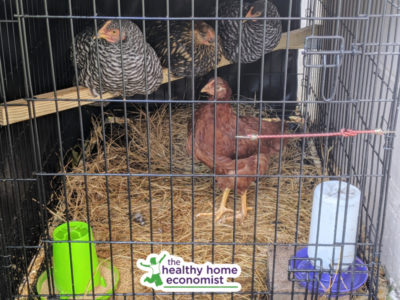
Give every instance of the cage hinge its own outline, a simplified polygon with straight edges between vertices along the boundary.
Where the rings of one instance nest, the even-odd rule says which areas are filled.
[[[305,45],[303,53],[303,66],[306,68],[315,69],[319,68],[322,69],[321,82],[319,90],[320,90],[321,96],[324,101],[331,101],[335,96],[339,80],[339,70],[343,61],[344,53],[344,38],[341,36],[307,36],[305,40]],[[333,74],[328,74],[327,70],[331,69]]]

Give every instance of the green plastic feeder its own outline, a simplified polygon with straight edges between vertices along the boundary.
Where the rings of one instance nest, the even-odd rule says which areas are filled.
[[[94,243],[63,243],[59,241],[69,241],[67,222],[56,228],[53,233],[53,240],[58,242],[53,244],[53,271],[54,284],[57,294],[63,295],[70,294],[86,294],[92,292],[92,284],[91,280],[93,272],[94,285],[96,294],[100,291],[110,293],[112,292],[112,284],[107,283],[101,271],[105,269],[111,273],[109,264],[105,268],[99,265],[104,265],[103,261],[99,263]],[[71,241],[89,241],[89,229],[91,238],[93,241],[93,235],[92,230],[87,223],[72,220],[69,224]],[[44,285],[48,286],[47,272],[43,272],[37,281],[37,288],[40,295],[44,290],[48,291],[48,287],[44,289]],[[115,287],[118,283],[119,275],[115,267],[113,268]],[[108,296],[95,297],[98,299],[107,299],[110,297]],[[65,296],[60,299],[69,299],[69,296]],[[71,256],[72,258],[72,267],[73,275],[71,272]],[[111,285],[111,290],[104,289]],[[89,262],[92,257],[92,264]]]
[[[92,262],[94,286],[98,286],[100,283],[100,273],[98,267],[98,258],[96,252],[94,243],[70,243],[71,247],[72,264],[73,274],[71,274],[71,262],[69,248],[69,243],[53,243],[53,261],[54,265],[53,270],[54,275],[55,287],[59,290],[60,294],[72,294],[73,290],[72,285],[73,280],[75,293],[84,293],[92,289],[91,279],[90,246],[92,253]],[[81,222],[69,222],[70,230],[70,237],[71,241],[89,241],[89,237],[88,224]],[[69,241],[68,234],[67,223],[64,223],[56,228],[53,233],[53,241]],[[90,227],[90,235],[93,240],[93,234]]]

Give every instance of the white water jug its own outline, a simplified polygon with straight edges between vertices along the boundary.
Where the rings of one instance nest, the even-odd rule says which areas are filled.
[[[333,244],[330,246],[308,246],[308,256],[315,267],[320,268],[318,261],[313,260],[314,257],[322,259],[322,267],[326,270],[331,267],[336,269],[340,261],[340,256],[342,256],[343,270],[347,269],[349,265],[353,262],[356,248],[355,245],[345,245],[342,252],[340,245],[334,247],[333,243],[342,243],[343,235],[343,230],[345,230],[344,243],[356,243],[358,218],[360,201],[360,190],[353,185],[338,181],[328,181],[320,184],[316,187],[314,191],[311,224],[309,236],[309,244]],[[319,228],[318,238],[317,236],[318,226]]]

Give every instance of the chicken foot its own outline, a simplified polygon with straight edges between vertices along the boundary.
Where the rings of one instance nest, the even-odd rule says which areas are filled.
[[[230,190],[231,189],[227,188],[224,191],[219,209],[215,212],[215,221],[217,222],[227,213],[233,213],[233,210],[226,207],[226,204],[229,196]],[[250,207],[247,207],[247,191],[246,191],[242,194],[241,199],[241,210],[236,212],[236,219],[240,220],[242,224],[244,222],[243,221],[247,215],[248,210],[252,210],[254,208]],[[200,213],[195,216],[197,217],[207,216],[211,216],[213,215],[212,211],[211,213]],[[229,217],[228,219],[233,219],[233,217]]]
[[[227,201],[229,196],[230,190],[229,188],[226,188],[224,191],[219,209],[215,212],[215,221],[217,222],[222,218],[225,213],[230,212],[232,213],[233,211],[232,209],[228,209],[226,206]],[[196,215],[196,217],[211,216],[213,215],[212,211],[211,213],[200,213]]]

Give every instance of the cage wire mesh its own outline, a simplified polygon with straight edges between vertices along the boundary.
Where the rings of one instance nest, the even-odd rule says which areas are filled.
[[[108,296],[115,299],[154,298],[316,299],[320,296],[338,297],[332,282],[319,296],[315,289],[300,286],[290,259],[302,248],[312,246],[308,241],[314,188],[321,182],[336,180],[356,186],[362,192],[357,224],[357,239],[355,243],[345,243],[345,235],[334,245],[343,250],[346,245],[355,245],[357,256],[366,264],[368,279],[360,288],[342,293],[356,299],[380,299],[381,278],[380,253],[399,93],[400,66],[399,1],[347,0],[265,1],[258,21],[246,20],[246,2],[254,9],[259,1],[235,0],[239,9],[238,17],[225,17],[219,0],[153,1],[54,1],[4,0],[1,5],[0,88],[1,107],[0,182],[1,208],[0,228],[1,298],[56,297],[60,292],[54,268],[54,250],[60,243],[53,234],[58,224],[67,223],[67,268],[74,279],[73,249],[79,242],[73,240],[72,221],[86,222],[93,230],[89,234],[90,279],[83,292],[76,292],[77,282],[66,296],[76,299]],[[125,51],[122,38],[125,19],[138,25],[137,45],[149,40],[151,24],[158,21],[165,41],[164,55],[163,84],[145,95],[130,95],[127,81],[121,79],[120,95],[110,95],[106,75],[95,75],[98,97],[90,93],[79,76],[81,71],[79,57],[85,49],[77,47],[77,35],[88,27],[92,30],[87,43],[92,43],[93,65],[114,57],[99,57],[103,42],[92,38],[111,20],[117,20],[118,53]],[[262,141],[253,149],[256,160],[253,176],[241,172],[238,136],[244,123],[235,117],[230,134],[234,141],[231,157],[233,171],[222,177],[218,138],[214,129],[206,160],[212,162],[209,168],[195,159],[194,135],[188,137],[188,130],[195,133],[199,109],[207,105],[215,111],[225,103],[228,99],[233,114],[255,121],[257,133],[263,133],[258,124],[279,124],[277,133],[336,133],[343,128],[357,130],[383,129],[385,135],[359,135],[352,137],[309,137],[284,140],[278,139],[276,155],[261,156]],[[233,281],[241,284],[242,289],[236,293],[212,292],[202,293],[157,291],[143,286],[139,281],[144,272],[138,268],[137,261],[162,250],[196,263],[239,264],[243,273]],[[252,63],[227,63],[217,69],[219,36],[225,28],[220,23],[228,20],[238,25],[238,46],[247,43],[246,22],[267,22],[279,20],[283,32],[280,49],[264,55]],[[180,35],[187,38],[186,59],[193,57],[199,36],[198,24],[203,20],[211,27],[212,53],[205,74],[194,74],[201,62],[190,59],[188,76],[172,74],[176,46],[172,38],[176,22],[187,22],[187,31]],[[225,78],[232,90],[232,98],[210,101],[199,94],[210,79]],[[230,174],[235,180],[228,202],[232,217],[215,222],[223,191],[219,182]],[[115,78],[129,76],[131,70],[126,62],[134,63],[122,53],[116,61]],[[247,178],[254,183],[247,190],[248,205],[253,208],[242,220],[237,218],[243,212],[243,190],[239,186]],[[142,72],[144,90],[148,92],[156,72],[147,69]],[[93,259],[97,254],[104,281],[96,283]],[[134,67],[134,71],[152,63],[151,56],[143,55],[139,65]],[[269,16],[265,3],[275,3],[279,16]],[[342,269],[331,266],[327,272],[333,277],[342,278]],[[222,126],[219,117],[212,113],[207,125]],[[246,55],[246,47],[238,47],[239,60]],[[268,40],[270,31],[262,29],[262,41]],[[195,216],[212,211],[210,217]],[[38,283],[48,286],[38,291]],[[193,147],[187,152],[186,143]]]

